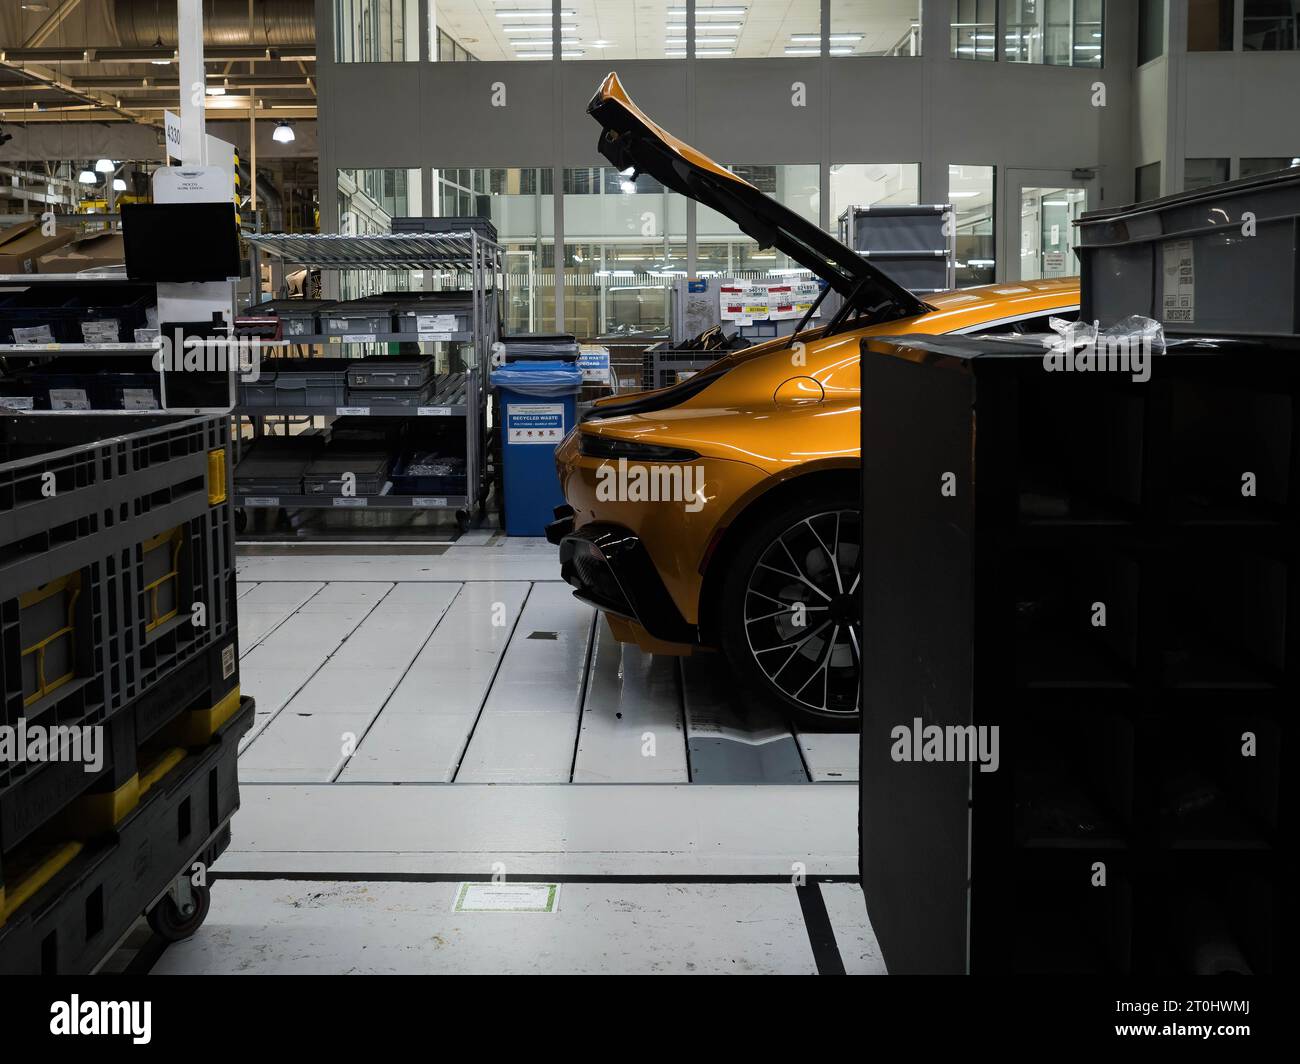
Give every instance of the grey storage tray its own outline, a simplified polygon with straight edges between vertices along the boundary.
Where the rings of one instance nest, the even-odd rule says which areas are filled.
[[[381,389],[367,390],[353,394],[353,398],[357,405],[364,403],[372,406],[408,408],[414,409],[424,405],[433,405],[430,401],[434,391],[433,382],[429,381],[424,387],[408,389]]]
[[[1300,167],[1166,197],[1130,207],[1085,213],[1079,223],[1082,296],[1081,319],[1111,324],[1133,314],[1160,320],[1167,333],[1178,335],[1295,336],[1300,330]]]
[[[250,308],[251,312],[257,314],[271,314],[279,318],[282,324],[281,333],[286,338],[300,336],[317,335],[319,331],[319,315],[337,304],[333,300],[279,299],[265,302]]]
[[[373,451],[347,451],[339,450],[322,456],[309,464],[304,473],[303,482],[304,494],[315,494],[333,496],[342,496],[342,478],[345,473],[351,473],[356,477],[355,492],[357,496],[380,494],[386,484],[392,460],[391,455],[377,453]]]
[[[240,381],[239,400],[241,407],[298,408],[318,406],[342,406],[345,401],[346,370],[351,360],[343,359],[275,359],[264,363],[258,381]]]
[[[347,369],[347,387],[349,393],[399,389],[422,389],[427,386],[434,372],[433,358],[406,359],[389,356],[373,356],[358,360]]]
[[[336,304],[319,315],[320,331],[323,336],[371,336],[394,332],[393,319],[395,306],[392,302],[372,299],[360,299]]]

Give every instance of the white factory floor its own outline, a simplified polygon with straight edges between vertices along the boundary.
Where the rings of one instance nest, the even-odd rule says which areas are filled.
[[[329,553],[301,546],[243,552],[238,565],[241,689],[257,701],[257,721],[240,749],[241,803],[230,848],[216,865],[212,912],[193,940],[168,948],[155,973],[328,971],[564,972],[883,971],[855,876],[857,868],[857,735],[802,731],[736,697],[720,659],[652,657],[613,641],[606,626],[559,581],[556,549],[543,542],[472,532],[453,544],[397,553]],[[460,882],[495,878],[511,883],[535,879],[559,884],[552,913],[452,911]]]

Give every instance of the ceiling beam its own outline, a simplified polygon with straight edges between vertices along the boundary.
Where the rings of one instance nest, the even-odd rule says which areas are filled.
[[[26,61],[50,64],[99,62],[175,63],[176,49],[148,47],[143,48],[113,47],[84,48],[72,47],[24,47],[0,49],[0,58],[8,62],[22,62]],[[218,45],[205,49],[205,62],[249,61],[247,60],[292,62],[315,61],[316,45],[309,43],[266,47],[251,45]]]
[[[10,62],[0,54],[0,66],[6,67],[25,77],[46,87],[58,89],[68,95],[89,104],[93,104],[118,114],[127,119],[138,121],[151,121],[127,107],[123,106],[120,98],[93,90],[79,90],[71,84],[70,80],[52,69],[34,64]]]
[[[80,0],[61,0],[59,6],[50,14],[24,43],[24,47],[29,48],[39,47],[53,34],[67,17],[79,6]]]

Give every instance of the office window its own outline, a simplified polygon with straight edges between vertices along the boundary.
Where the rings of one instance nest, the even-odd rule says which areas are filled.
[[[957,58],[994,61],[997,57],[997,0],[954,0],[951,19],[951,55]]]
[[[1135,202],[1142,202],[1157,198],[1161,195],[1161,164],[1157,162],[1135,168]]]
[[[1138,21],[1138,65],[1142,65],[1164,54],[1165,14],[1165,7],[1167,0],[1139,0]]]
[[[418,22],[418,0],[334,0],[335,61],[342,63],[359,63],[416,61],[419,57]]]
[[[392,217],[424,215],[421,193],[420,169],[416,168],[389,168],[385,169],[338,169],[337,177],[338,233],[353,235],[391,232]],[[404,270],[386,271],[341,271],[340,276],[340,293],[342,298],[353,298],[388,290],[401,291],[421,288],[422,275]]]
[[[431,59],[436,62],[491,61],[516,60],[549,61],[552,57],[553,20],[552,5],[546,0],[511,0],[497,4],[490,0],[428,0],[428,16]],[[562,41],[573,34],[573,5],[565,0],[562,18]]]
[[[821,54],[821,27],[820,0],[698,0],[695,10],[696,58],[749,58],[783,56],[817,56]],[[677,0],[667,7],[666,51],[670,57],[684,57],[686,48],[686,4]]]
[[[1233,22],[1234,0],[1188,0],[1187,48],[1189,52],[1225,50],[1233,50]]]
[[[1239,177],[1243,178],[1255,176],[1259,174],[1295,167],[1300,167],[1300,156],[1292,157],[1251,157],[1241,158],[1239,164]]]
[[[830,0],[830,37],[829,46],[831,55],[902,56],[917,56],[921,54],[920,17],[921,0]]]
[[[565,329],[585,339],[612,339],[624,336],[654,337],[666,335],[670,325],[671,291],[675,278],[687,276],[686,201],[644,173],[633,179],[610,167],[566,168],[563,176],[565,231],[564,260]]]
[[[1243,49],[1259,51],[1294,50],[1300,47],[1300,0],[1244,0],[1243,33]]]
[[[869,164],[839,163],[831,165],[829,177],[830,211],[830,230],[838,233],[838,220],[847,208],[885,204],[909,205],[919,203],[919,164],[911,163]]]
[[[1104,26],[1104,0],[1005,0],[1002,6],[1005,20],[1003,34],[1005,58],[1009,61],[1051,65],[1098,67],[1103,65]]]
[[[804,268],[774,248],[760,249],[757,242],[743,233],[733,221],[702,205],[697,208],[696,224],[697,242],[697,271],[699,275],[753,279],[765,279],[772,275],[811,276]],[[819,216],[819,193],[820,167],[815,164],[784,164],[780,165],[733,165],[729,169],[770,196],[817,225]]]
[[[995,278],[995,219],[995,169],[992,165],[949,165],[949,200],[954,210],[956,261],[956,286],[961,287],[992,283]]]
[[[1186,158],[1184,162],[1184,190],[1193,190],[1224,182],[1229,179],[1229,158]]]
[[[508,285],[508,304],[501,309],[506,333],[550,332],[555,330],[554,210],[552,168],[510,168],[458,168],[433,170],[433,216],[476,216],[491,219],[504,250]],[[456,278],[457,286],[468,285],[468,278]]]
[[[685,6],[683,0],[563,0],[561,31],[562,59],[606,60],[685,58]]]

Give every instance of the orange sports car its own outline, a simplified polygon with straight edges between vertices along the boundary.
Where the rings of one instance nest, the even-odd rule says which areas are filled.
[[[620,170],[634,169],[728,216],[764,247],[773,246],[825,280],[822,299],[833,291],[842,303],[824,324],[725,355],[705,370],[668,388],[599,401],[556,452],[566,505],[558,509],[547,538],[560,545],[562,576],[582,599],[603,610],[615,637],[661,654],[720,649],[738,681],[800,713],[852,722],[859,714],[861,649],[860,342],[864,337],[919,333],[1046,332],[1050,316],[1075,318],[1079,303],[1078,279],[1010,283],[942,293],[922,301],[826,233],[662,129],[640,112],[611,73],[587,108],[603,129],[598,150]]]

